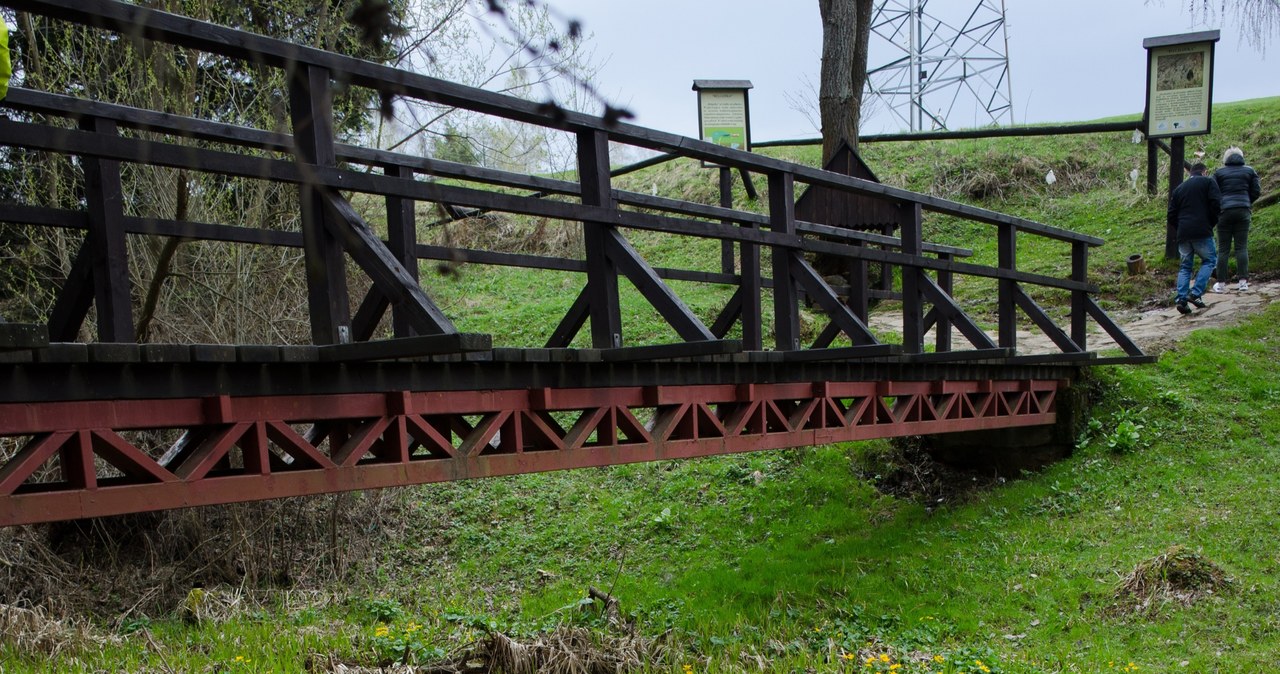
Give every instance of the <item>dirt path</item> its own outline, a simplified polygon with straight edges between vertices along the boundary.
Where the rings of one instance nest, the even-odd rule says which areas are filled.
[[[1157,353],[1201,327],[1216,327],[1233,324],[1242,317],[1258,311],[1280,298],[1280,281],[1267,281],[1250,287],[1242,293],[1235,289],[1235,284],[1229,285],[1225,293],[1209,293],[1203,296],[1208,307],[1182,316],[1170,301],[1169,306],[1141,312],[1114,312],[1111,316],[1146,353]],[[1089,326],[1089,351],[1116,348],[1116,343],[1092,322]],[[1042,334],[1028,335],[1027,349],[1033,353],[1050,352],[1056,348]]]
[[[1208,308],[1195,310],[1189,315],[1180,315],[1171,302],[1167,307],[1157,309],[1113,316],[1134,341],[1146,351],[1151,352],[1166,348],[1192,331],[1203,328],[1231,325],[1247,315],[1260,311],[1280,297],[1280,280],[1260,283],[1243,292],[1236,290],[1233,283],[1225,293],[1209,293],[1203,298]],[[1098,350],[1115,347],[1115,343],[1098,329],[1090,332],[1089,350]],[[1041,338],[1044,344],[1051,344],[1047,339]]]
[[[1259,311],[1280,298],[1280,281],[1268,281],[1251,286],[1250,290],[1243,292],[1236,290],[1234,283],[1226,293],[1208,293],[1204,299],[1208,307],[1186,315],[1179,314],[1171,301],[1167,306],[1145,311],[1114,311],[1108,312],[1131,339],[1148,353],[1158,353],[1194,330],[1233,324],[1243,316]],[[1019,322],[1018,343],[1018,355],[1061,353],[1058,348],[1028,320],[1021,318]],[[1088,350],[1103,351],[1118,348],[1114,341],[1091,320],[1089,324]],[[901,331],[900,315],[885,313],[871,316],[871,327],[876,330]],[[967,348],[968,341],[956,331],[953,335],[953,344],[960,348]]]

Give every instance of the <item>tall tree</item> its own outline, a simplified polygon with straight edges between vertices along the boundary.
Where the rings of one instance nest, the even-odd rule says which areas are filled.
[[[873,0],[819,0],[820,13],[823,24],[823,40],[819,90],[819,107],[823,145],[823,164],[830,159],[843,140],[856,150],[862,98],[867,75],[868,50]]]

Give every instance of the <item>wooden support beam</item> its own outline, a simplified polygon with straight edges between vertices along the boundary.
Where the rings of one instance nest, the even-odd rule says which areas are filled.
[[[920,288],[926,299],[933,303],[935,311],[952,323],[970,342],[973,346],[979,349],[989,349],[996,348],[997,344],[956,304],[952,297],[926,276],[922,276],[920,280]]]
[[[879,344],[879,342],[864,323],[842,302],[831,288],[798,252],[788,252],[792,257],[789,266],[794,279],[818,304],[841,330],[849,335],[855,346]]]
[[[133,326],[131,288],[129,277],[127,245],[124,224],[123,194],[119,161],[99,158],[84,158],[83,162],[85,186],[85,201],[89,227],[85,243],[92,265],[94,303],[97,310],[98,342],[132,342],[136,340]],[[117,135],[117,128],[114,122],[97,118],[85,118],[80,125],[84,130],[111,136]]]
[[[682,338],[688,341],[714,340],[715,336],[706,327],[660,278],[616,228],[603,229],[606,253],[617,269],[629,279],[639,291]]]
[[[786,249],[775,246],[772,250],[774,293],[775,348],[780,351],[798,350],[800,346],[799,306],[792,269],[792,264],[797,257]],[[794,188],[794,176],[787,172],[771,172],[768,177],[770,227],[775,234],[792,235],[796,230]]]
[[[740,262],[739,269],[739,292],[742,302],[741,317],[744,348],[753,351],[760,351],[763,347],[763,322],[762,293],[763,285],[759,245],[743,240],[739,247]],[[757,225],[744,225],[743,228],[755,229]]]
[[[452,323],[425,293],[415,279],[348,202],[338,195],[325,191],[320,194],[323,204],[329,212],[324,221],[334,236],[340,241],[360,267],[368,274],[378,288],[390,301],[393,307],[401,309],[406,318],[418,333],[425,335],[448,334],[458,332]]]
[[[937,311],[935,306],[935,320],[933,326],[935,330],[935,352],[946,352],[951,350],[952,346],[951,322],[947,316]],[[940,269],[935,273],[937,277],[936,284],[940,292],[949,297],[953,294],[953,274],[950,270]],[[949,260],[952,256],[947,253],[939,253],[937,257],[941,260]]]
[[[1001,347],[1016,348],[1017,336],[1017,320],[1015,294],[1016,282],[1011,279],[1003,278],[998,281],[997,301],[998,323],[998,342]],[[1002,224],[997,226],[998,265],[1001,270],[1016,271],[1017,228],[1007,224]]]
[[[1088,317],[1087,302],[1088,296],[1086,292],[1074,289],[1071,293],[1071,340],[1083,350],[1087,349],[1087,321]],[[1071,279],[1087,281],[1089,249],[1087,245],[1078,242],[1072,244],[1072,264]]]
[[[1172,195],[1173,191],[1183,182],[1185,171],[1190,170],[1185,161],[1185,136],[1175,136],[1170,139],[1170,151],[1168,195]],[[1166,224],[1165,259],[1179,259],[1176,227]]]
[[[369,288],[352,321],[352,342],[369,341],[374,337],[377,327],[385,313],[390,306],[390,302],[386,295],[375,286]]]
[[[586,287],[579,294],[551,335],[546,343],[544,348],[567,348],[586,323],[590,315],[590,298]]]
[[[82,244],[63,284],[57,295],[55,303],[48,320],[50,339],[55,342],[75,342],[94,299],[94,268],[92,248],[87,238]]]
[[[604,222],[583,220],[585,253],[588,269],[587,291],[590,309],[592,344],[594,348],[617,348],[623,346],[623,340],[616,269],[608,254],[606,232],[612,227]],[[608,156],[608,135],[600,131],[581,131],[577,136],[578,162],[582,205],[614,208],[611,196]]]
[[[1086,310],[1103,329],[1129,356],[1141,357],[1145,355],[1141,348],[1128,337],[1123,331],[1106,313],[1096,302],[1092,297],[1086,297]]]
[[[719,177],[719,205],[723,208],[732,208],[733,204],[732,195],[732,184],[733,178],[732,169],[723,166],[718,169]],[[733,241],[724,239],[721,243],[721,273],[732,274],[734,269],[734,250]],[[722,224],[730,225],[735,224],[731,221],[725,220]]]
[[[736,320],[743,314],[743,290],[740,286],[730,298],[726,305],[719,314],[710,329],[717,338],[723,338],[729,331]]]
[[[1019,285],[1015,285],[1015,301],[1022,310],[1041,330],[1047,336],[1064,352],[1069,353],[1083,352],[1082,348],[1072,340],[1070,336],[1052,321],[1034,299],[1025,293]]]
[[[909,354],[924,352],[924,340],[923,311],[921,302],[920,279],[924,272],[919,267],[902,266],[903,351]],[[902,219],[901,228],[902,252],[906,254],[919,256],[922,252],[922,212],[919,205],[912,205]]]
[[[313,180],[303,180],[299,185],[309,308],[313,343],[322,345],[351,342],[351,324],[345,266],[340,245],[326,221],[328,217],[324,203],[325,188]],[[290,77],[290,113],[294,131],[295,151],[301,168],[307,165],[330,167],[336,166],[329,70],[314,66],[299,66]]]
[[[394,259],[402,266],[415,285],[419,285],[419,265],[416,253],[417,239],[415,212],[415,204],[413,200],[389,194],[385,199],[387,214],[388,246]],[[414,328],[408,309],[398,305],[392,308],[393,314],[392,322],[393,334],[397,337],[408,337],[419,333]],[[385,165],[384,175],[405,179],[413,179],[415,173],[411,168],[400,165]],[[445,203],[446,210],[453,207]]]

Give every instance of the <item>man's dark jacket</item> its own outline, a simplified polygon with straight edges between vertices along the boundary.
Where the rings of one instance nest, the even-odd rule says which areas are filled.
[[[1197,240],[1212,237],[1221,208],[1221,193],[1216,181],[1204,175],[1193,175],[1177,187],[1170,196],[1167,214],[1167,223],[1177,228],[1176,240],[1180,242]]]
[[[1227,159],[1225,165],[1214,172],[1213,177],[1219,188],[1222,196],[1221,209],[1244,207],[1249,208],[1261,195],[1260,180],[1257,173],[1252,167],[1245,165],[1243,156],[1236,154],[1231,154]]]

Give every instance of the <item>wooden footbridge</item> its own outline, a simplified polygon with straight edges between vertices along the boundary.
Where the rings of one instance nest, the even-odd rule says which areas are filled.
[[[1059,392],[1084,364],[1147,359],[1094,301],[1098,288],[1088,280],[1088,253],[1101,239],[873,182],[454,84],[376,64],[108,0],[0,0],[0,5],[151,44],[162,44],[287,72],[290,134],[22,88],[11,88],[0,121],[0,152],[58,157],[81,170],[80,208],[10,200],[0,203],[0,226],[84,231],[83,242],[42,322],[0,325],[0,526],[500,475],[802,446],[850,440],[1052,424]],[[302,249],[311,344],[137,344],[129,240],[142,235]],[[524,175],[343,143],[335,140],[332,98],[335,83],[557,129],[577,140],[577,180]],[[580,275],[579,294],[558,323],[535,327],[547,337],[539,349],[503,344],[503,335],[461,333],[418,278],[421,260],[458,260]],[[129,204],[131,164],[296,185],[302,224],[296,231],[138,215]],[[730,168],[767,182],[767,215],[619,190],[610,182],[609,143],[622,143]],[[455,211],[533,215],[582,229],[583,255],[571,258],[442,247],[419,242],[418,201]],[[731,256],[719,270],[674,269],[650,264],[627,237],[634,229],[719,242]],[[998,264],[978,264],[964,249],[925,242],[925,211],[983,223],[998,243]],[[633,344],[619,300],[619,279],[630,282],[678,336],[667,343]],[[713,320],[704,320],[681,299],[670,280],[731,288]],[[1065,276],[1019,270],[1017,251],[1026,245],[1060,247]],[[960,282],[989,283],[991,303],[971,311],[951,297]],[[1019,323],[1041,330],[1057,347],[1052,353],[1023,354],[1017,344]],[[350,201],[353,194],[385,200],[385,229],[368,224]],[[1121,346],[1125,355],[1099,359],[1086,343],[1092,322]],[[869,328],[870,303],[902,320],[891,340]],[[824,194],[813,223],[796,217],[798,189]],[[820,275],[811,259],[840,260],[841,278]],[[869,283],[868,268],[885,269],[893,283]],[[802,330],[801,315],[817,317],[819,329]],[[876,213],[875,227],[860,227],[860,213]]]

